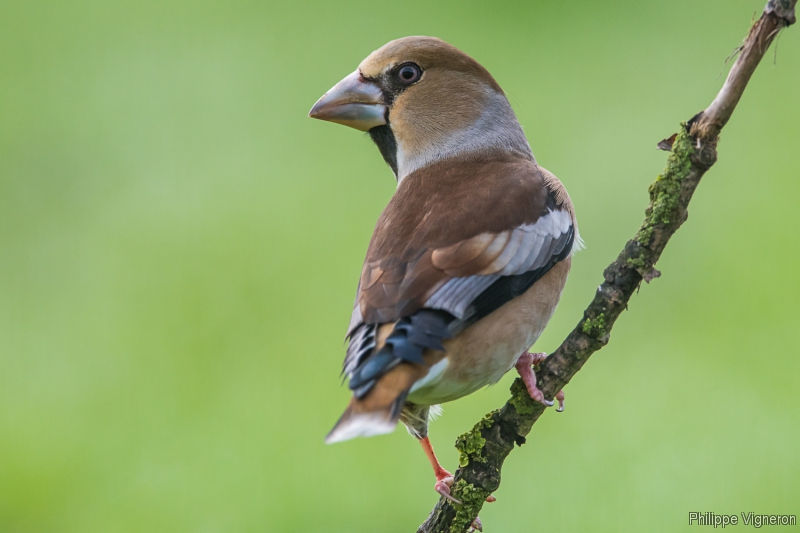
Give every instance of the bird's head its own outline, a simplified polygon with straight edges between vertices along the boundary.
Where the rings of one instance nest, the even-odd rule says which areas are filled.
[[[483,66],[463,52],[439,39],[431,37],[406,37],[388,43],[368,56],[353,73],[344,78],[318,100],[309,113],[310,117],[342,124],[369,133],[399,180],[418,169],[435,162],[452,157],[467,156],[485,157],[495,152],[514,152],[525,158],[533,159],[528,143],[500,86]]]

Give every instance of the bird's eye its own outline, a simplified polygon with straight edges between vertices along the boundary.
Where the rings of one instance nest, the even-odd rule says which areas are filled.
[[[399,81],[405,85],[409,85],[419,80],[421,73],[420,67],[413,63],[407,63],[399,67],[396,72],[396,75]]]

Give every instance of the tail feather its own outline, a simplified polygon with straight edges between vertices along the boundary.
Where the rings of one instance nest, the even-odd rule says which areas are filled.
[[[425,370],[419,365],[404,363],[397,366],[386,374],[380,377],[370,392],[364,398],[352,397],[346,410],[326,438],[326,443],[333,443],[351,439],[357,437],[366,437],[389,433],[394,430],[406,403],[406,398],[411,387]]]
[[[344,412],[334,427],[327,436],[325,440],[327,444],[344,441],[357,437],[369,437],[393,432],[397,424],[397,417],[392,418],[389,413],[384,411],[372,412],[355,412],[351,400],[351,404]]]
[[[353,439],[357,437],[371,437],[393,432],[396,426],[405,405],[411,383],[409,383],[410,373],[401,370],[390,373],[378,382],[378,386],[365,398],[361,399],[354,397],[350,398],[350,402],[339,420],[325,439],[327,444]],[[398,391],[396,387],[404,382],[406,386]]]

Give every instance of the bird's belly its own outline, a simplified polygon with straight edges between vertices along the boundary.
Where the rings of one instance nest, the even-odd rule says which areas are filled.
[[[466,329],[455,338],[444,341],[445,357],[431,368],[427,375],[414,384],[407,401],[422,405],[431,405],[455,400],[496,382],[513,367],[523,351],[533,345],[544,329],[555,311],[569,271],[571,260],[568,258],[556,265],[526,292]]]

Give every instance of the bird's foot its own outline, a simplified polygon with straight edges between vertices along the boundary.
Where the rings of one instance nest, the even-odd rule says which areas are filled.
[[[547,354],[543,353],[531,353],[526,350],[520,357],[515,365],[518,372],[523,381],[530,396],[533,400],[547,407],[553,406],[555,401],[546,400],[543,393],[537,386],[537,380],[533,366],[539,364],[547,358]],[[559,391],[556,396],[559,406],[556,412],[563,412],[564,408],[564,391]]]
[[[454,478],[451,473],[443,469],[437,476],[437,481],[435,485],[435,491],[452,502],[460,505],[462,502],[451,495],[451,487],[454,482]],[[488,495],[485,500],[488,503],[492,503],[496,501],[496,498],[492,495]],[[480,527],[474,528],[481,531],[483,530]],[[478,520],[478,524],[480,525],[480,521]]]
[[[432,446],[427,436],[420,439],[420,442],[433,468],[436,477],[435,490],[439,494],[454,503],[461,504],[462,502],[451,495],[451,488],[454,482],[454,477],[450,472],[443,468],[436,457]],[[495,496],[489,495],[485,500],[488,504],[496,501]],[[481,525],[479,519],[477,524]],[[475,529],[481,530],[479,527]]]
[[[436,478],[435,491],[454,503],[461,504],[462,502],[451,495],[451,487],[454,482],[454,478],[452,474],[446,470],[442,469],[436,473]]]
[[[468,533],[475,533],[473,532],[478,531],[482,532],[483,531],[482,527],[482,523],[479,517],[476,517],[474,521],[471,524],[469,530],[468,528]]]

